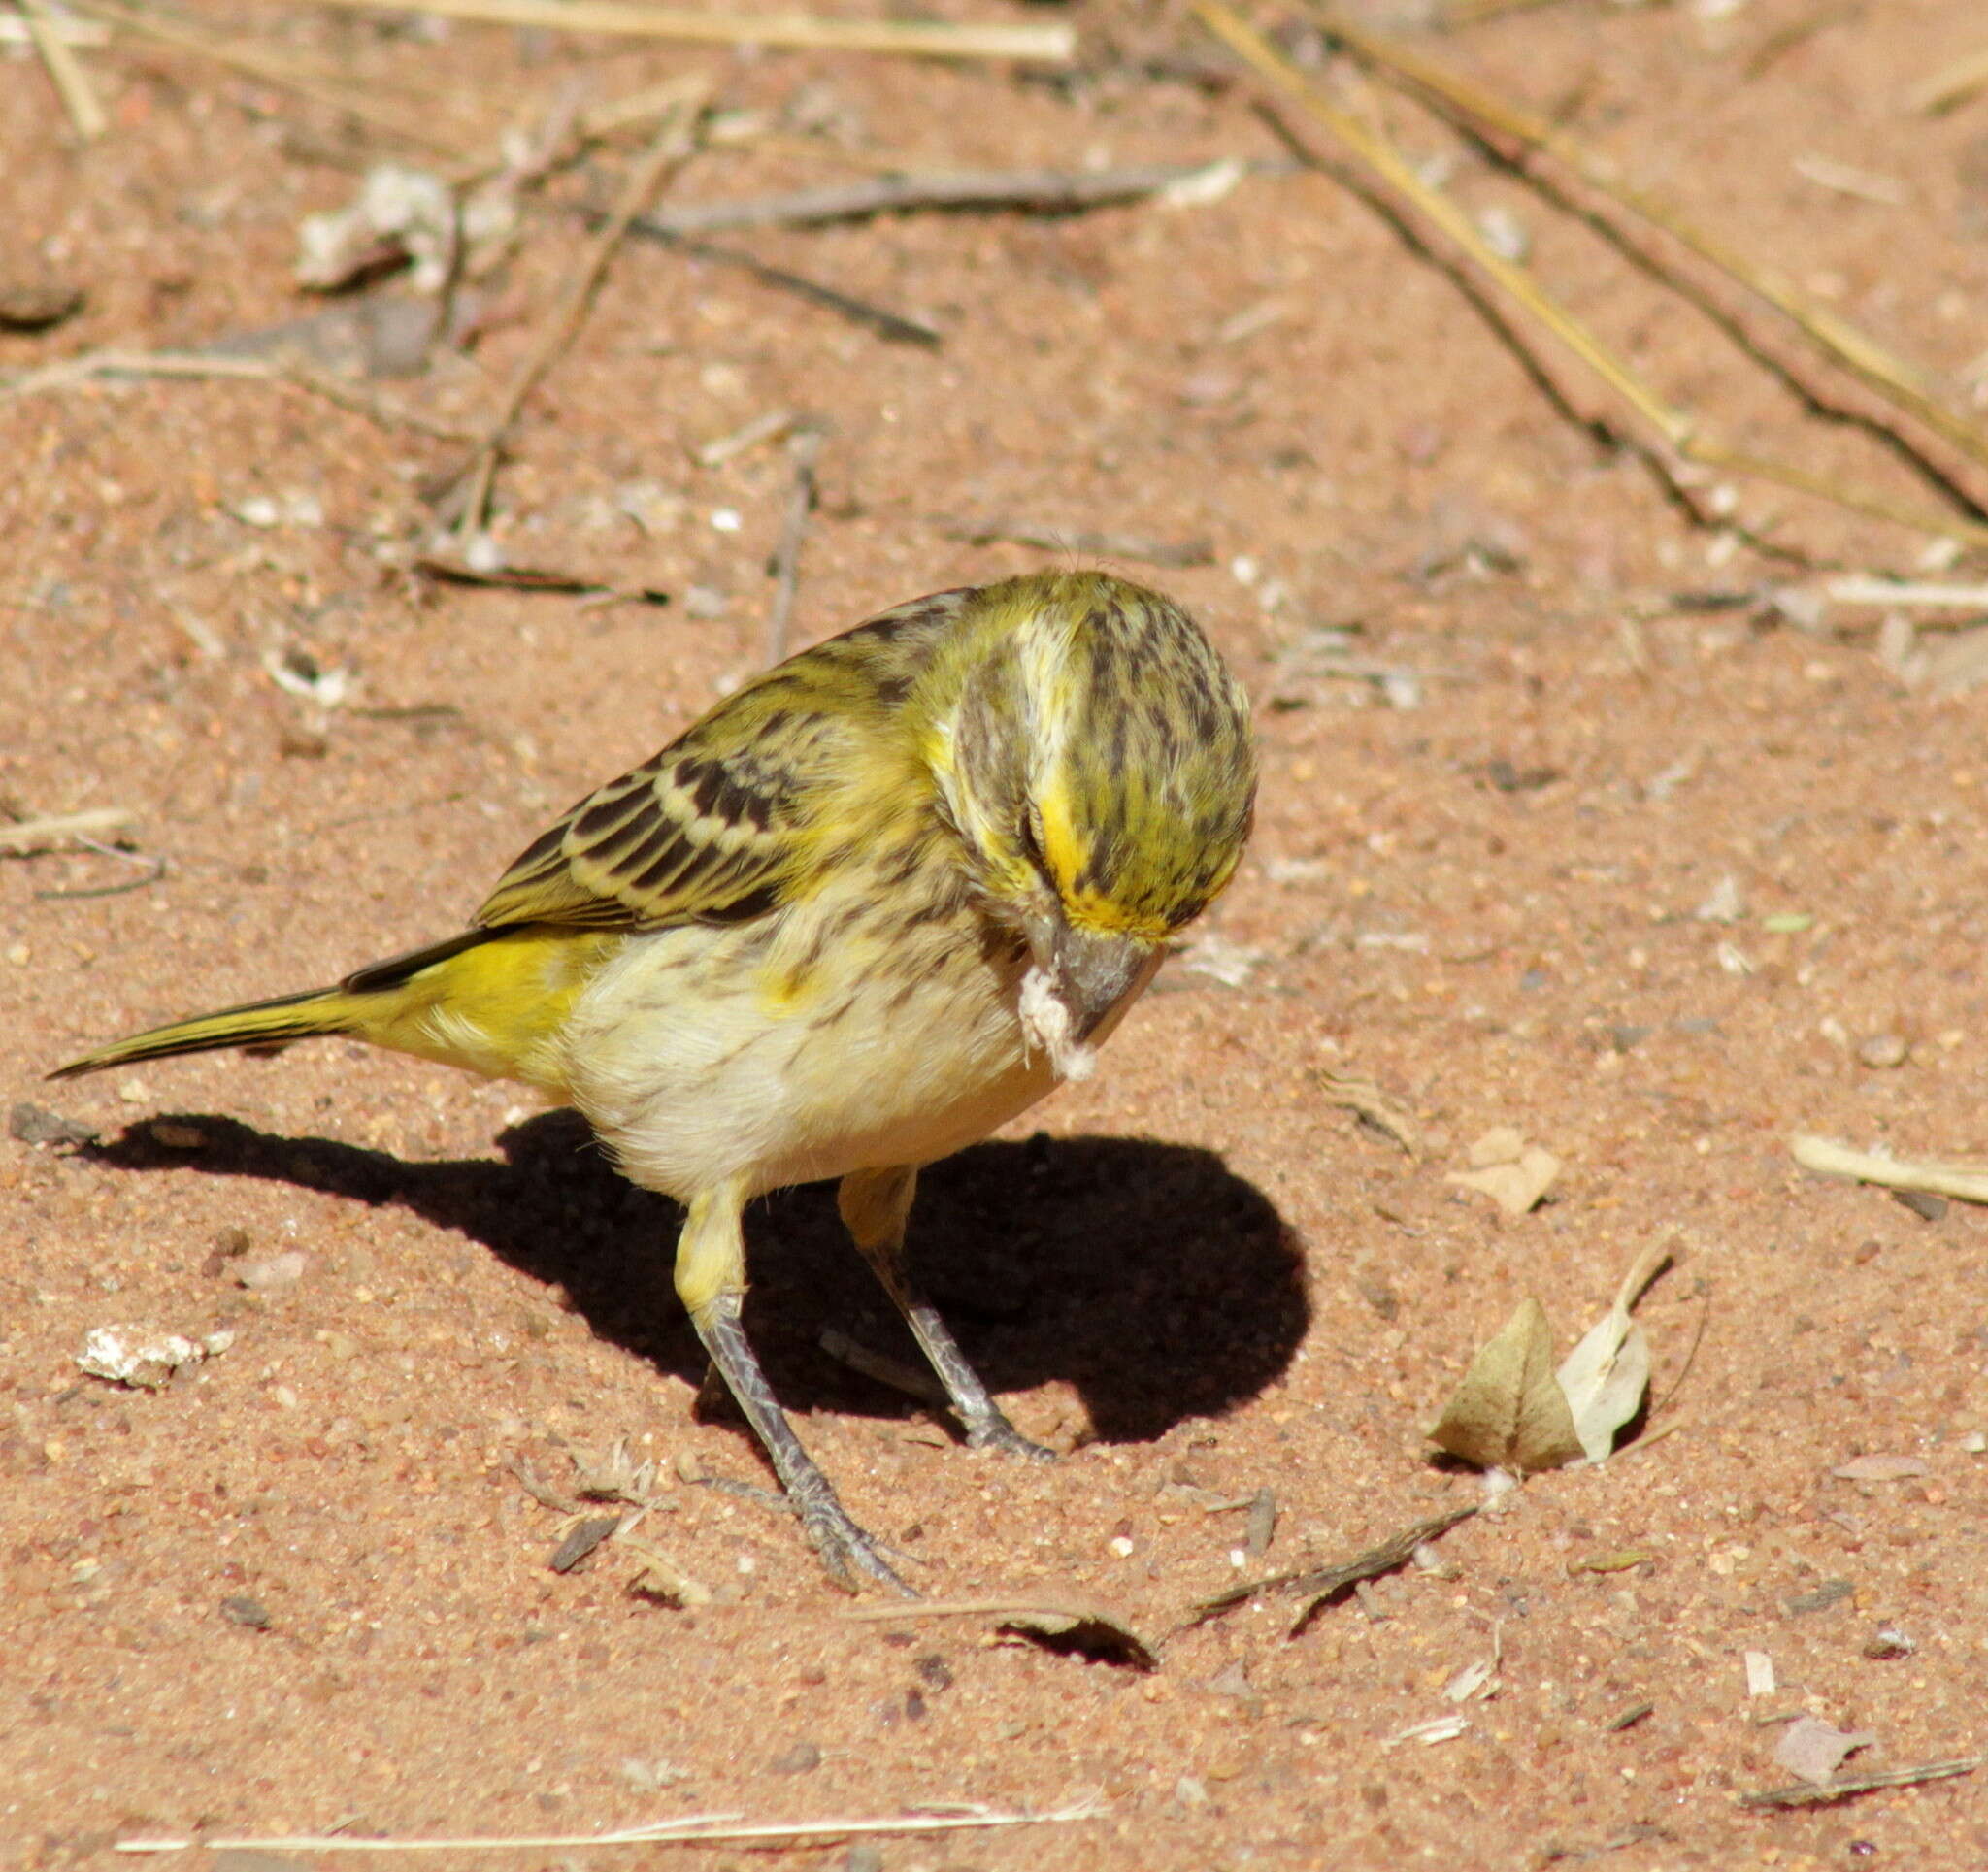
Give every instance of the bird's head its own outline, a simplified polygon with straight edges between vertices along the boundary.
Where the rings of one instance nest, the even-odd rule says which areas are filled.
[[[949,668],[928,745],[946,816],[959,834],[985,900],[1027,937],[1035,991],[1061,1003],[1076,1042],[1086,1040],[1152,973],[1168,937],[1201,912],[1232,877],[1251,823],[1256,773],[1247,697],[1192,619],[1164,596],[1101,574],[1041,574],[983,587],[964,607],[944,662]]]

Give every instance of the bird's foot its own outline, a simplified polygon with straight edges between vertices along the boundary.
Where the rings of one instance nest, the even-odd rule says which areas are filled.
[[[859,1592],[866,1583],[881,1586],[903,1597],[915,1598],[919,1595],[903,1581],[885,1557],[882,1545],[856,1523],[832,1495],[826,1501],[812,1500],[797,1504],[807,1534],[834,1582],[847,1592]]]
[[[991,1450],[1040,1462],[1057,1461],[1056,1452],[1022,1435],[998,1409],[991,1417],[969,1424],[966,1439],[970,1448],[977,1450]]]

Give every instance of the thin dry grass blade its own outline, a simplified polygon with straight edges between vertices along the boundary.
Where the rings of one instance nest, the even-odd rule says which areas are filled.
[[[1497,252],[1454,201],[1427,182],[1380,132],[1325,97],[1303,71],[1219,0],[1195,0],[1195,15],[1242,58],[1337,138],[1365,167],[1446,236],[1483,274],[1587,366],[1677,455],[1690,462],[1768,480],[1871,517],[1972,545],[1988,545],[1988,525],[1911,507],[1877,491],[1835,481],[1804,468],[1733,447],[1703,431],[1696,415],[1671,405],[1519,265]]]
[[[385,107],[367,91],[342,82],[282,49],[241,37],[225,38],[120,0],[76,0],[82,11],[155,43],[225,66],[340,112],[414,147],[455,155],[464,153],[458,144],[438,133],[431,121]]]
[[[961,1802],[959,1809],[878,1819],[855,1817],[786,1823],[750,1823],[738,1814],[694,1815],[595,1834],[394,1839],[352,1835],[168,1838],[132,1838],[116,1841],[113,1850],[123,1854],[169,1854],[200,1845],[215,1852],[265,1853],[301,1852],[391,1853],[515,1850],[569,1851],[602,1846],[712,1843],[802,1844],[812,1840],[988,1829],[1095,1820],[1105,1811],[1097,1800],[1087,1800],[1037,1813],[991,1809]]]
[[[319,4],[356,11],[416,12],[484,22],[556,30],[719,44],[845,50],[944,58],[984,58],[1065,64],[1075,56],[1076,33],[1067,24],[970,24],[845,20],[800,16],[745,16],[719,13],[700,14],[612,0],[319,0]]]
[[[1561,0],[1453,0],[1440,22],[1446,29],[1454,30],[1478,24],[1517,13],[1538,10],[1549,5],[1559,4]]]
[[[58,29],[58,23],[45,0],[15,0],[30,37],[78,136],[86,143],[101,138],[109,124],[90,82],[67,38]]]
[[[1907,110],[1918,114],[1938,115],[1955,108],[1988,86],[1988,49],[1984,49],[1942,68],[1910,91],[1904,102]]]
[[[694,99],[673,106],[646,150],[632,171],[612,215],[596,236],[572,278],[552,322],[520,366],[464,472],[470,490],[458,523],[458,536],[466,539],[483,528],[498,454],[529,397],[579,333],[611,262],[637,216],[666,181],[696,152],[698,124],[710,90],[706,85]]]
[[[1447,71],[1393,40],[1351,21],[1329,0],[1310,0],[1311,8],[1332,37],[1367,65],[1408,87],[1440,113],[1470,127],[1502,135],[1560,162],[1619,207],[1662,231],[1797,326],[1824,354],[1975,462],[1988,467],[1988,436],[1938,402],[1922,371],[1816,300],[1777,271],[1758,264],[1650,190],[1628,181],[1615,164],[1562,128]],[[1988,59],[1984,59],[1980,79],[1988,83]]]

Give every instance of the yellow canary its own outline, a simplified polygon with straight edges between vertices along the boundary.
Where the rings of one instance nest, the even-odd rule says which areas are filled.
[[[516,859],[464,933],[352,973],[337,986],[181,1021],[94,1050],[54,1076],[201,1050],[337,1034],[529,1086],[582,1111],[628,1177],[686,1206],[675,1263],[677,1291],[833,1575],[903,1585],[794,1435],[743,1331],[744,1205],[761,1192],[837,1177],[842,1217],[943,1380],[972,1445],[1046,1456],[1012,1429],[908,1272],[903,1243],[919,1167],[976,1141],[1076,1075],[1158,968],[1166,942],[1230,880],[1250,826],[1256,772],[1246,697],[1194,622],[1166,597],[1101,574],[1043,574],[920,598],[788,659],[718,705],[660,753],[579,803]]]

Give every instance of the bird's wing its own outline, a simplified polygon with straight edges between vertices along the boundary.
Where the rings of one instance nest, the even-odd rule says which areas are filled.
[[[691,922],[739,922],[772,910],[806,885],[816,840],[875,784],[885,783],[902,739],[892,733],[893,715],[966,595],[946,592],[907,606],[788,660],[726,701],[659,754],[580,801],[514,860],[474,920],[484,929],[536,921],[597,929],[652,928]]]

